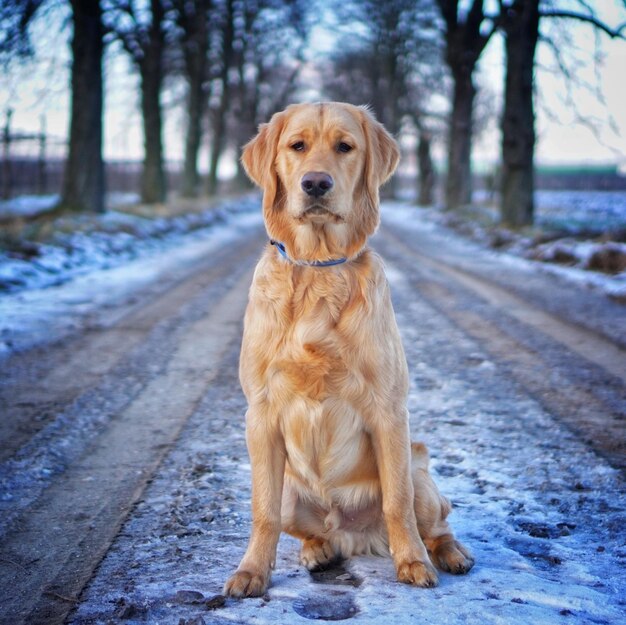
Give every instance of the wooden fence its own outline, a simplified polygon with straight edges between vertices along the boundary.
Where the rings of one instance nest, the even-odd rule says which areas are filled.
[[[43,119],[40,132],[32,133],[13,131],[11,127],[11,114],[9,110],[6,123],[0,135],[0,198],[5,200],[22,195],[41,195],[60,194],[62,185],[67,151],[67,139],[47,135]],[[105,160],[106,192],[139,193],[142,168],[142,163],[135,160]],[[181,168],[181,163],[167,162],[166,167],[169,189],[178,189]]]

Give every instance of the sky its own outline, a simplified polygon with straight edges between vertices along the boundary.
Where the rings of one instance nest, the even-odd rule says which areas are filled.
[[[626,172],[626,42],[601,38],[602,63],[596,75],[593,59],[595,47],[594,30],[587,25],[575,23],[568,26],[569,40],[560,41],[561,48],[577,79],[591,84],[591,88],[573,87],[573,98],[580,115],[594,122],[595,132],[585,124],[578,123],[571,102],[567,101],[566,82],[549,69],[555,65],[547,46],[541,45],[538,50],[539,67],[536,74],[537,112],[537,134],[536,161],[540,164],[618,163]],[[69,124],[69,69],[68,28],[61,32],[62,16],[53,16],[35,26],[32,39],[37,43],[38,62],[12,66],[9,73],[0,71],[0,124],[4,127],[7,107],[13,108],[12,129],[19,132],[39,132],[44,118],[47,132],[62,141],[66,137]],[[138,81],[125,57],[118,51],[109,48],[106,65],[105,140],[105,159],[141,159],[143,148],[140,115],[138,109]],[[183,152],[184,120],[181,104],[185,91],[178,85],[166,89],[163,99],[166,110],[165,141],[168,160],[181,160]],[[480,62],[477,81],[485,90],[487,98],[493,98],[498,109],[501,100],[503,80],[503,47],[501,37],[495,37],[489,44]],[[495,117],[485,132],[476,139],[473,157],[476,163],[483,166],[497,162],[500,151],[498,121]],[[619,8],[620,0],[601,2],[602,14],[611,24],[626,19],[626,11]],[[332,45],[333,35],[322,25],[317,26],[312,38],[322,53]],[[207,152],[205,148],[200,159],[200,168],[206,168]],[[445,150],[440,145],[434,155],[443,160]],[[57,22],[52,29],[50,20]],[[599,91],[603,102],[594,91]]]
[[[537,51],[536,92],[537,130],[536,161],[545,164],[560,163],[617,162],[626,168],[626,40],[612,40],[607,36],[600,36],[600,53],[603,58],[599,67],[594,63],[595,43],[594,29],[589,25],[576,22],[550,21],[544,20],[543,29],[544,34],[560,37],[565,26],[570,37],[558,40],[564,59],[572,68],[577,81],[586,83],[588,87],[574,87],[572,96],[579,114],[589,119],[596,128],[595,132],[585,124],[577,123],[572,103],[567,101],[567,86],[561,76],[554,73],[555,59],[548,46],[539,44]],[[480,61],[479,83],[486,85],[501,101],[504,81],[504,48],[502,39],[498,37],[490,42]],[[489,131],[475,143],[475,159],[496,160],[499,153],[499,133]],[[621,0],[604,0],[594,3],[600,10],[599,15],[612,25],[626,21],[626,11],[618,7]]]

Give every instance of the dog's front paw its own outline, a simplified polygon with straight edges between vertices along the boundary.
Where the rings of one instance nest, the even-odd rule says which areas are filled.
[[[269,573],[264,575],[259,572],[251,572],[244,570],[237,570],[226,583],[223,591],[224,595],[237,598],[252,597],[257,597],[263,595],[267,588],[269,580]]]
[[[433,566],[429,562],[415,561],[410,562],[403,562],[397,565],[397,577],[399,582],[415,585],[421,587],[428,588],[437,586],[438,582],[438,576]]]

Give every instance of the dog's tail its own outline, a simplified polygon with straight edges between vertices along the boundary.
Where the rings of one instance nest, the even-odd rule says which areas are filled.
[[[429,463],[430,459],[428,451],[426,447],[423,443],[419,442],[411,442],[412,462],[412,469],[419,469],[428,470]]]

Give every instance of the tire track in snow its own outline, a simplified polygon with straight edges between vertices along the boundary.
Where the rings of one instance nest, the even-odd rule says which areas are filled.
[[[611,341],[569,321],[563,321],[480,277],[447,264],[439,257],[435,258],[415,250],[386,227],[378,240],[385,256],[401,264],[413,285],[434,307],[470,336],[481,343],[490,353],[527,392],[573,430],[588,445],[622,471],[626,470],[626,442],[623,436],[626,418],[624,411],[624,383],[626,379],[626,352]],[[596,375],[599,389],[575,370],[582,357],[607,373]],[[411,268],[411,259],[418,261],[419,273]],[[514,321],[527,329],[517,333]],[[555,351],[561,352],[555,359],[549,359]],[[607,375],[617,379],[612,383],[607,379]]]
[[[246,249],[248,262],[241,264],[242,248],[232,255],[221,273],[235,278],[223,296],[211,290],[203,295],[214,300],[207,313],[185,323],[182,331],[174,333],[176,346],[171,354],[167,351],[167,363],[162,371],[145,373],[150,377],[124,406],[118,406],[113,414],[108,415],[106,427],[98,426],[82,444],[72,451],[71,463],[23,513],[14,529],[8,532],[0,546],[3,583],[1,594],[3,609],[2,621],[12,624],[61,623],[123,522],[219,370],[222,357],[230,345],[239,339],[241,318],[247,299],[247,290],[251,279],[252,247],[257,255],[260,247],[256,241]],[[173,312],[186,303],[180,290],[174,288],[169,294]],[[58,444],[62,447],[68,444],[66,433],[59,433]],[[90,442],[80,459],[75,457]],[[219,284],[220,280],[214,273],[212,283]]]

